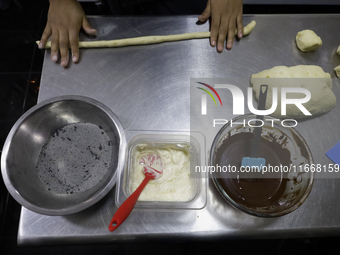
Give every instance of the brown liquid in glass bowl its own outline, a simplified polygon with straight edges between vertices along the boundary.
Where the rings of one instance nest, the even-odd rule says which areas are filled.
[[[233,201],[246,207],[256,207],[279,206],[278,200],[281,198],[286,188],[287,180],[288,180],[286,175],[280,171],[272,173],[264,178],[263,173],[244,173],[240,172],[242,157],[250,157],[253,133],[244,132],[232,135],[225,139],[219,148],[215,151],[215,162],[220,166],[235,166],[237,171],[233,172],[218,172],[214,173],[217,182],[225,192]],[[289,166],[291,162],[290,159],[290,151],[275,141],[270,141],[261,137],[258,156],[266,159],[266,166]]]

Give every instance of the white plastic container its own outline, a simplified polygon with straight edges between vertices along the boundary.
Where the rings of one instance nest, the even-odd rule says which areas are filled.
[[[205,165],[205,139],[204,135],[198,132],[168,131],[139,131],[131,130],[125,132],[124,135],[126,140],[125,165],[121,172],[117,173],[116,200],[116,204],[118,207],[131,195],[130,179],[134,162],[134,153],[142,143],[147,148],[161,149],[168,148],[181,150],[190,155],[190,177],[192,180],[193,195],[188,200],[184,201],[137,201],[135,208],[172,210],[175,209],[201,209],[205,207],[207,200],[207,188],[208,182],[206,173],[195,173],[195,166],[200,166]]]

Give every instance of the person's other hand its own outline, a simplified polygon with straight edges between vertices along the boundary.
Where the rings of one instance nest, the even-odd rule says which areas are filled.
[[[210,42],[213,47],[217,46],[217,51],[222,52],[224,47],[224,43],[227,37],[226,49],[231,49],[234,41],[236,26],[237,28],[237,34],[240,39],[242,37],[243,29],[242,15],[243,13],[243,5],[242,0],[208,0],[206,9],[203,12],[198,18],[200,21],[204,22],[208,20],[211,15],[211,31]]]
[[[63,67],[67,66],[69,62],[69,46],[71,49],[73,63],[79,61],[79,32],[81,28],[89,35],[95,35],[97,31],[91,27],[86,18],[86,16],[80,4],[75,0],[50,0],[50,4],[48,14],[48,20],[40,41],[39,48],[44,48],[49,37],[51,36],[51,57],[52,61],[56,62],[58,61],[59,51],[61,60],[60,62]]]

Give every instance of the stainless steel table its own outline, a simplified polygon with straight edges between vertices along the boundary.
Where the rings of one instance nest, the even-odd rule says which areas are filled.
[[[246,88],[251,74],[278,65],[317,64],[332,75],[335,95],[340,96],[340,82],[334,75],[333,68],[340,64],[340,56],[336,55],[336,49],[340,43],[340,35],[339,31],[340,15],[258,15],[244,17],[245,24],[255,19],[257,23],[255,30],[248,36],[235,43],[231,51],[224,50],[222,54],[217,53],[215,49],[210,47],[208,39],[194,40],[151,45],[109,49],[91,49],[81,50],[81,59],[79,64],[71,64],[70,68],[65,69],[50,60],[50,52],[46,51],[39,96],[39,101],[60,95],[76,94],[91,97],[104,103],[117,115],[125,129],[156,130],[190,130],[189,114],[190,78],[226,78],[230,83]],[[317,178],[310,196],[302,206],[291,214],[279,218],[267,219],[250,216],[234,209],[226,203],[218,193],[213,184],[209,181],[207,205],[202,210],[174,211],[163,212],[159,211],[134,210],[124,224],[113,233],[109,232],[107,228],[113,214],[117,209],[114,202],[114,189],[101,201],[87,210],[73,215],[62,217],[43,216],[22,208],[17,242],[21,245],[95,243],[107,243],[119,241],[152,240],[212,240],[236,237],[264,238],[333,235],[340,233],[340,183],[337,179]],[[208,24],[196,25],[196,17],[179,16],[181,17],[152,17],[128,18],[90,17],[90,22],[98,31],[98,40],[125,38],[150,35],[162,35],[203,31],[208,31]],[[304,135],[310,146],[315,160],[326,164],[332,162],[323,154],[340,140],[340,111],[338,106],[329,113],[298,125],[299,130],[305,130]],[[295,45],[294,39],[297,32],[308,28],[314,30],[323,40],[322,48],[313,54],[305,54],[298,51]],[[205,148],[208,153],[213,138],[215,134],[207,134]],[[324,133],[319,131],[323,123],[327,123]],[[157,116],[156,121],[149,117],[153,115]],[[82,40],[91,40],[82,36]]]

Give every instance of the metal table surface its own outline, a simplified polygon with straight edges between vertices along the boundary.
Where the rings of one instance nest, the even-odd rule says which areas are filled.
[[[340,41],[340,34],[334,31],[339,31],[340,15],[255,15],[243,17],[245,25],[254,19],[258,24],[250,35],[235,43],[231,51],[224,50],[222,54],[217,53],[215,48],[210,47],[208,39],[193,40],[150,45],[108,49],[81,49],[81,61],[65,69],[50,60],[50,52],[46,50],[38,101],[61,95],[76,94],[94,98],[108,106],[118,117],[125,130],[190,130],[190,124],[190,78],[225,78],[232,84],[247,88],[251,74],[279,65],[317,64],[332,75],[334,93],[340,98],[340,81],[334,77],[333,68],[340,64],[340,57],[335,54]],[[340,183],[337,178],[316,178],[311,194],[303,205],[295,211],[283,217],[266,219],[248,215],[233,208],[224,201],[210,180],[207,193],[207,205],[201,210],[164,211],[134,210],[124,224],[112,233],[107,230],[107,226],[117,208],[114,201],[115,187],[108,195],[95,205],[81,212],[67,216],[43,216],[22,208],[18,233],[18,241],[20,245],[97,243],[107,243],[120,241],[175,240],[211,240],[240,237],[263,238],[334,235],[340,234]],[[177,17],[137,17],[124,18],[102,17],[89,17],[90,22],[98,31],[98,40],[116,39],[150,35],[161,35],[205,31],[209,29],[209,24],[196,25],[197,17],[187,16]],[[303,130],[316,162],[331,163],[324,153],[340,140],[339,120],[340,109],[337,107],[329,113],[313,119],[299,123],[298,130]],[[312,54],[305,54],[298,51],[294,41],[297,32],[308,28],[314,30],[323,40],[322,48]],[[206,134],[205,150],[208,152],[215,134]],[[320,132],[323,123],[327,123],[327,132]],[[82,40],[92,40],[83,36]]]

